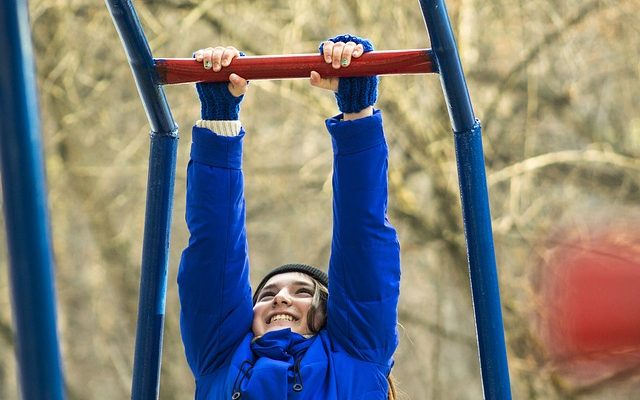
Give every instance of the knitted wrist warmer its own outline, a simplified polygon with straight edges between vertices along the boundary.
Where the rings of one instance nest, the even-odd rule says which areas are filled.
[[[335,94],[339,110],[344,113],[356,113],[369,106],[374,105],[377,99],[378,91],[377,93],[378,79],[377,75],[368,77],[362,77],[340,78],[337,92]],[[343,34],[327,40],[334,42],[342,42],[346,43],[350,41],[358,44],[362,44],[365,53],[375,49],[369,40],[348,34]],[[323,51],[323,44],[319,48],[321,55]]]
[[[196,87],[201,103],[201,118],[204,120],[239,120],[240,104],[244,96],[236,97],[231,94],[228,89],[228,82],[220,83],[197,83]]]
[[[355,113],[360,111],[369,106],[374,105],[377,99],[377,94],[378,76],[372,76],[370,77],[362,77],[340,78],[339,83],[339,89],[335,94],[339,110],[344,113]]]

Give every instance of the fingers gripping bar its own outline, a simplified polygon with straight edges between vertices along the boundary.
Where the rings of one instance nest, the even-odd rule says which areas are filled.
[[[371,51],[356,59],[352,59],[349,67],[336,69],[324,61],[321,55],[316,53],[312,54],[257,56],[247,56],[234,59],[230,65],[217,72],[205,69],[201,63],[192,58],[160,58],[154,59],[159,84],[178,84],[202,82],[221,82],[228,81],[230,73],[234,73],[248,80],[308,78],[311,71],[316,71],[324,78],[382,75],[436,73],[437,69],[430,49],[408,50]]]

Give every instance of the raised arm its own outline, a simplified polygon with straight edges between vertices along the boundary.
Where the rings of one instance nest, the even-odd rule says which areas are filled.
[[[180,320],[182,337],[188,362],[196,378],[213,371],[225,363],[237,343],[250,331],[252,319],[252,309],[245,221],[245,203],[243,189],[243,176],[241,168],[243,131],[238,120],[239,105],[246,90],[246,80],[232,74],[230,83],[197,84],[197,90],[200,98],[202,119],[193,127],[191,155],[187,171],[186,219],[190,235],[188,247],[183,251],[178,277],[181,311]],[[194,56],[207,69],[219,69],[229,64],[239,53],[233,48],[210,48],[196,52]]]
[[[317,75],[315,85],[334,90],[342,114],[327,120],[327,127],[331,135],[334,153],[333,196],[333,233],[329,275],[328,329],[334,341],[346,352],[361,359],[389,366],[398,341],[396,329],[400,276],[399,244],[396,233],[386,217],[388,192],[387,183],[388,151],[384,136],[381,113],[372,109],[377,97],[377,77],[345,78],[335,82],[329,80],[319,81]],[[335,67],[348,67],[351,58],[373,49],[368,41],[356,37],[343,35],[324,43],[321,50],[327,62],[332,62]]]

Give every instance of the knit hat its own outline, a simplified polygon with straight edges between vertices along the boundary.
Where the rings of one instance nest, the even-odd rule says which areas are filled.
[[[253,297],[253,305],[257,302],[259,293],[271,277],[280,274],[292,272],[297,272],[305,274],[315,279],[328,288],[328,275],[324,272],[312,266],[304,264],[286,264],[274,269],[265,276],[255,290]]]

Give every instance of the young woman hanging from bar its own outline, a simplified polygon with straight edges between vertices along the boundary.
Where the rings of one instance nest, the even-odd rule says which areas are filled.
[[[240,104],[247,90],[247,81],[236,74],[231,74],[227,83],[198,83],[197,89],[201,104],[201,118],[193,128],[191,158],[188,166],[186,218],[191,237],[182,257],[178,278],[181,307],[181,331],[187,359],[196,380],[196,399],[395,399],[395,392],[389,378],[398,341],[396,328],[400,278],[399,244],[396,232],[387,219],[387,173],[388,151],[384,136],[381,112],[373,108],[377,98],[378,77],[324,78],[314,71],[309,75],[312,86],[334,91],[341,114],[325,120],[334,151],[333,178],[333,234],[328,274],[307,264],[287,264],[276,268],[265,276],[252,294],[250,285],[241,160],[244,131],[239,120]],[[373,49],[370,41],[351,35],[341,35],[322,43],[320,50],[324,62],[336,69],[348,68],[352,60]],[[227,67],[241,54],[233,47],[200,49],[193,55],[203,68],[218,71]]]

